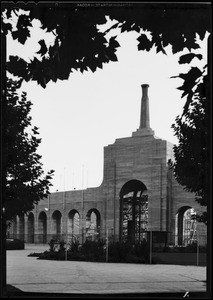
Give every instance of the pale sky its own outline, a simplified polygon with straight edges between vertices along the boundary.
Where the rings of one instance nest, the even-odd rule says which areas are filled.
[[[129,137],[139,127],[140,117],[140,106],[142,93],[141,84],[149,84],[150,125],[157,137],[168,140],[173,143],[178,143],[171,128],[176,116],[181,113],[185,100],[181,98],[181,91],[177,90],[183,80],[169,78],[187,71],[189,66],[177,64],[180,54],[172,55],[170,47],[167,48],[168,55],[157,53],[155,48],[148,52],[137,50],[137,42],[138,32],[121,33],[118,39],[120,46],[117,51],[118,62],[111,62],[95,72],[88,71],[83,73],[77,72],[71,73],[69,79],[65,81],[49,82],[45,89],[33,82],[23,83],[22,89],[27,92],[27,98],[32,101],[33,105],[31,113],[33,126],[39,127],[39,131],[42,141],[37,152],[42,155],[42,160],[45,171],[55,169],[52,192],[99,186],[103,179],[103,147],[115,142],[115,138]],[[38,40],[42,39],[41,32],[38,27],[39,23],[34,23],[36,29],[32,29],[32,39],[28,41],[26,45],[22,46],[8,37],[7,44],[7,55],[19,55],[25,59],[32,58],[35,52],[39,50]],[[195,66],[205,65],[207,60],[199,61],[195,58],[191,64]],[[207,50],[206,40],[202,47],[205,58]]]

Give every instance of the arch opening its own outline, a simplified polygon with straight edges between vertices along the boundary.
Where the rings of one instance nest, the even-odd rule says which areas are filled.
[[[23,214],[19,216],[18,217],[18,237],[19,239],[24,241],[25,237],[25,223],[24,216]]]
[[[62,221],[61,223],[62,217],[62,215],[60,211],[57,210],[53,212],[52,217],[52,228],[53,238],[57,239],[60,238],[61,234],[61,229]]]
[[[197,241],[197,233],[196,228],[197,224],[196,219],[196,213],[194,209],[194,208],[187,206],[182,206],[178,211],[176,215],[175,222],[175,236],[176,236],[175,240],[175,244],[181,246],[185,246],[194,242]]]
[[[13,239],[17,238],[17,234],[18,224],[17,218],[19,217],[15,216],[13,219],[12,224],[12,238],[15,238]],[[11,238],[11,235],[10,236]]]
[[[100,238],[100,218],[101,220],[100,216],[100,212],[96,209],[91,209],[87,212],[86,219],[86,239],[89,240],[96,240]]]
[[[147,190],[146,186],[139,180],[131,180],[126,183],[122,186],[120,193],[120,241],[127,241],[134,244],[143,240],[143,238],[146,238],[146,233],[148,229],[148,195],[144,195]]]
[[[27,237],[28,243],[34,243],[34,221],[35,223],[34,219],[34,215],[31,211],[28,216],[28,235]]]
[[[43,212],[40,212],[38,219],[38,243],[46,243],[47,241],[47,217],[46,213],[42,211]]]
[[[80,216],[78,211],[76,210],[71,210],[68,215],[67,224],[67,231],[69,240],[71,238],[72,241],[78,241],[80,236]]]

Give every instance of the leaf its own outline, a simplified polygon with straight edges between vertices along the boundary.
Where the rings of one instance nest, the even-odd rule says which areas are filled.
[[[110,60],[113,61],[118,61],[116,54],[112,52],[109,52],[107,53]]]
[[[17,31],[12,31],[12,36],[15,41],[16,38],[17,40],[19,36],[19,32]]]
[[[135,32],[140,32],[140,27],[138,25],[134,24],[133,24],[131,28],[131,29],[137,31]]]
[[[23,28],[27,28],[28,26],[32,27],[31,21],[29,17],[30,16],[28,16],[24,14],[23,15],[19,15],[18,22],[17,21],[17,26],[18,30],[22,29]]]
[[[41,40],[37,43],[39,43],[41,47],[39,51],[35,53],[41,54],[41,56],[42,56],[46,54],[48,49],[47,48],[44,40]]]
[[[11,17],[11,8],[7,8],[6,15],[8,19]]]
[[[111,37],[109,41],[109,45],[113,47],[114,49],[120,47],[120,45],[116,39],[117,36],[113,36],[115,37]]]
[[[126,21],[124,21],[124,22],[121,26],[121,33],[127,31],[127,32],[131,31],[131,23]]]
[[[30,36],[30,30],[29,32],[28,28],[24,28],[20,31],[18,31],[18,41],[22,44],[24,44],[26,41],[28,36],[29,38]]]
[[[149,40],[145,34],[141,34],[137,39],[139,42],[138,46],[138,50],[144,50],[149,51],[151,48],[153,44],[153,42]]]
[[[184,107],[183,114],[185,114],[186,113],[191,102],[194,94],[193,89],[197,83],[197,80],[203,75],[203,71],[202,73],[201,70],[196,67],[192,67],[189,71],[188,73],[184,74],[182,73],[178,75],[180,76],[175,76],[172,78],[178,77],[184,80],[184,84],[176,89],[181,90],[183,91],[183,95],[182,93],[181,98],[185,97],[183,96],[187,96],[187,98],[186,103]]]
[[[2,30],[4,35],[7,35],[8,33],[8,31],[12,31],[12,25],[9,23],[3,23],[2,21]]]
[[[9,62],[7,62],[6,67],[9,72],[14,75],[17,76],[21,77],[26,80],[28,79],[28,63],[24,60],[20,58],[17,56],[9,56]]]
[[[113,29],[117,28],[119,24],[119,22],[116,23],[109,28],[105,31],[103,32],[106,34]]]
[[[193,60],[192,59],[196,57],[201,60],[202,59],[202,55],[201,54],[189,53],[181,56],[180,56],[179,60],[179,64],[182,64],[189,63]]]
[[[159,44],[155,46],[157,46],[156,50],[158,54],[158,52],[161,52],[166,55],[166,52],[162,45],[163,44]]]
[[[190,52],[191,50],[192,49],[196,49],[200,48],[199,44],[196,43],[194,38],[192,37],[194,36],[189,37],[191,38],[187,37],[184,43],[184,46],[189,49]]]

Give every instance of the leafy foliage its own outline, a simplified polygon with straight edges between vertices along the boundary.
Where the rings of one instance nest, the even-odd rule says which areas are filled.
[[[26,94],[24,91],[21,96],[18,95],[17,90],[20,86],[20,82],[8,79],[6,89],[3,96],[2,103],[2,108],[4,112],[2,116],[2,139],[4,144],[2,156],[3,168],[2,177],[4,189],[3,192],[3,206],[5,209],[6,220],[11,220],[16,214],[20,215],[31,211],[40,200],[48,196],[49,192],[49,188],[51,185],[50,181],[53,175],[53,170],[49,171],[44,177],[44,172],[42,168],[41,156],[36,152],[41,140],[38,136],[38,129],[35,125],[30,132],[31,118],[29,114],[32,103],[26,99]]]
[[[147,244],[146,240],[145,240],[135,245],[129,243],[117,242],[113,242],[109,243],[108,261],[111,262],[141,263],[145,263],[149,262],[149,247]],[[99,239],[95,241],[87,240],[80,246],[77,241],[72,242],[67,252],[67,259],[73,261],[81,261],[106,262],[106,245],[104,240]],[[52,239],[49,243],[50,247],[49,251],[46,251],[42,253],[32,253],[28,256],[36,256],[40,259],[61,260],[65,260],[65,251],[64,242],[62,241]],[[62,247],[58,249],[58,244],[62,243]]]
[[[208,82],[207,74],[202,82],[198,85],[193,96],[193,100],[186,111],[185,110],[182,116],[177,116],[174,124],[172,126],[179,141],[178,145],[174,145],[174,151],[175,161],[172,165],[177,180],[187,191],[194,192],[196,196],[196,201],[202,206],[207,206],[209,198],[210,184],[209,168],[210,164],[210,143],[209,145],[210,138],[209,134],[210,124],[210,117],[209,113],[210,109],[210,103],[208,95],[206,93],[207,90],[206,85]],[[197,218],[199,220],[207,224],[207,212]]]
[[[25,4],[19,3],[15,5],[7,4],[4,6],[7,23],[2,17],[3,29],[4,34],[11,32],[14,39],[18,39],[23,45],[30,35],[29,29],[34,19],[39,19],[44,30],[55,33],[55,41],[53,46],[48,47],[43,40],[38,41],[41,47],[38,53],[41,54],[41,61],[35,58],[29,63],[23,60],[21,61],[22,67],[20,69],[20,61],[17,56],[11,57],[7,65],[7,70],[14,75],[21,76],[25,81],[34,80],[44,88],[49,81],[66,80],[73,69],[83,72],[89,69],[95,72],[97,68],[102,68],[104,63],[112,61],[117,61],[116,51],[119,46],[115,36],[107,40],[106,34],[115,29],[120,29],[121,32],[137,31],[140,35],[138,38],[138,50],[144,50],[148,51],[155,45],[156,51],[166,53],[166,47],[171,44],[173,53],[181,52],[186,47],[189,51],[200,48],[196,41],[196,33],[203,39],[206,32],[210,30],[211,21],[210,12],[208,5],[203,5],[177,4],[142,4],[133,6],[129,5],[125,6],[103,6],[57,3],[53,3]],[[98,25],[102,25],[106,23],[106,16],[117,22],[105,31],[98,30]],[[18,15],[17,30],[12,28],[8,22],[12,17],[13,12]],[[192,57],[186,57],[181,60],[189,61]],[[147,33],[150,33],[150,38],[147,37]],[[20,13],[20,7],[23,11]]]

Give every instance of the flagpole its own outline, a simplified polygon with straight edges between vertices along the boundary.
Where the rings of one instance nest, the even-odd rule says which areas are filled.
[[[82,245],[84,241],[84,229],[83,225],[84,211],[84,189],[83,191],[84,185],[84,165],[82,165]]]

